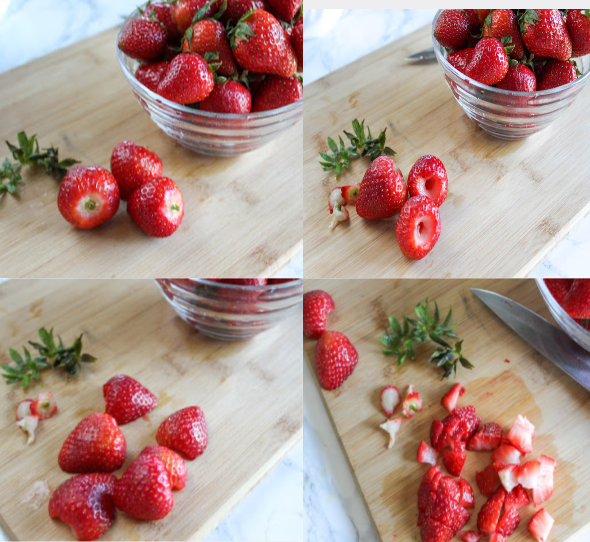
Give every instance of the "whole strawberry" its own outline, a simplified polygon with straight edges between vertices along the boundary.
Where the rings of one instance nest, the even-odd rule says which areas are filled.
[[[466,48],[452,53],[447,56],[447,61],[454,67],[459,71],[464,74],[468,63],[469,63],[473,56],[474,48]]]
[[[509,55],[512,58],[518,60],[522,59],[525,53],[520,31],[515,13],[512,9],[493,9],[484,22],[484,36],[494,37],[500,40],[505,37],[509,37],[505,45],[513,48]]]
[[[222,113],[239,114],[245,114],[251,112],[252,100],[250,92],[245,86],[235,81],[229,80],[223,83],[215,83],[213,90],[200,104],[200,110]]]
[[[506,75],[501,81],[496,84],[496,87],[505,90],[523,92],[534,92],[537,88],[537,82],[534,72],[526,66],[522,64],[518,64],[514,65],[510,65]]]
[[[285,21],[291,21],[295,17],[303,2],[303,0],[266,0],[269,7],[269,11],[278,19]]]
[[[252,105],[252,112],[258,112],[276,109],[302,100],[303,96],[303,90],[301,80],[296,76],[285,78],[274,75],[268,75],[258,89],[254,97]]]
[[[325,332],[327,316],[336,308],[332,297],[327,292],[320,290],[313,290],[304,294],[303,299],[303,334],[312,339],[317,339]]]
[[[184,455],[187,459],[192,460],[199,456],[205,451],[208,440],[208,429],[203,411],[197,405],[179,410],[164,420],[158,429],[156,436],[156,440],[160,445],[165,446]]]
[[[169,61],[163,61],[154,63],[144,64],[138,67],[135,73],[135,78],[150,90],[157,93],[157,88],[167,71],[169,66]]]
[[[290,39],[297,56],[297,68],[299,72],[303,72],[303,17],[301,17],[294,26]]]
[[[93,413],[80,421],[64,442],[58,456],[58,463],[63,472],[74,473],[113,472],[122,466],[126,457],[126,441],[114,418],[107,413]]]
[[[297,69],[297,57],[289,39],[278,20],[271,14],[263,10],[257,10],[247,14],[240,19],[231,34],[230,41],[235,59],[242,67],[250,72],[272,74],[287,78],[293,76]]]
[[[509,64],[508,57],[501,42],[497,38],[484,37],[476,45],[473,56],[466,68],[465,74],[475,80],[486,85],[493,85],[502,80],[505,76],[508,70]]]
[[[339,332],[331,331],[326,331],[317,342],[314,353],[315,366],[319,381],[322,387],[327,390],[333,390],[341,386],[344,381],[353,373],[358,361],[358,355],[356,349],[345,335]]]
[[[483,24],[483,20],[481,20],[477,9],[464,9],[460,11],[463,11],[469,17],[470,21],[470,34],[477,34],[481,35],[481,29]]]
[[[463,10],[453,9],[442,11],[435,24],[434,35],[439,44],[446,48],[454,50],[462,49],[466,44],[469,38],[471,23],[470,19]]]
[[[155,456],[161,459],[170,477],[171,488],[174,489],[180,490],[185,487],[187,478],[187,471],[185,463],[181,456],[175,452],[164,446],[154,445],[149,445],[142,450],[140,456],[146,455]]]
[[[425,196],[418,196],[409,198],[401,210],[396,226],[396,235],[399,246],[403,254],[409,259],[418,260],[424,258],[432,249],[440,237],[441,228],[440,215],[437,205],[429,198]]]
[[[211,0],[176,0],[172,5],[172,13],[175,20],[182,35],[190,27],[197,12]],[[213,2],[206,10],[202,18],[208,18],[213,16],[216,12],[218,7],[217,2]]]
[[[189,53],[181,53],[172,59],[165,75],[158,85],[157,93],[167,99],[180,104],[188,104],[200,102],[212,91],[214,84],[214,79],[213,74],[206,61],[200,55]]]
[[[152,411],[157,405],[157,398],[146,388],[134,379],[125,375],[117,375],[108,380],[103,386],[103,393],[106,405],[106,413],[112,415],[120,426],[131,422],[139,418]]]
[[[167,237],[173,234],[181,224],[184,214],[184,204],[182,195],[175,182],[166,177],[157,177],[144,184],[133,193],[127,205],[127,211],[132,219],[144,232],[153,237]]]
[[[48,510],[50,518],[58,518],[70,526],[78,540],[85,541],[91,541],[100,538],[111,526],[115,518],[116,512],[113,496],[116,480],[114,475],[106,473],[93,473],[76,475],[62,483],[54,492],[49,501]]]
[[[216,71],[218,75],[229,77],[235,73],[237,69],[223,25],[218,21],[211,19],[206,19],[195,22],[187,31],[183,43],[183,51],[186,52],[196,53],[204,57],[206,53],[218,53],[218,58],[213,62],[221,64]]]
[[[123,141],[115,146],[112,153],[110,162],[112,174],[115,178],[119,187],[120,197],[125,201],[129,200],[134,191],[148,181],[154,178],[162,176],[163,170],[163,165],[161,160],[157,154],[144,147],[137,145],[130,141]]]
[[[579,73],[575,64],[570,61],[562,61],[554,59],[549,59],[543,67],[538,81],[537,90],[541,91],[562,86],[567,84],[577,79]]]
[[[264,0],[227,0],[227,6],[225,12],[222,14],[221,19],[225,24],[230,23],[231,26],[234,26],[240,18],[250,11],[256,9],[266,10],[266,5]]]
[[[590,9],[570,9],[567,16],[566,25],[568,32],[572,42],[572,52],[571,56],[575,58],[584,56],[590,53]]]
[[[563,17],[558,9],[527,9],[522,16],[521,27],[522,37],[524,44],[528,51],[536,56],[555,58],[564,61],[569,59],[572,54],[572,43]]]
[[[180,30],[173,15],[173,5],[164,1],[151,1],[146,5],[141,18],[154,19],[163,25],[167,32],[168,42],[177,43],[181,35]]]
[[[171,487],[170,477],[164,463],[158,456],[149,454],[142,454],[130,464],[121,477],[116,483],[114,491],[114,502],[117,508],[128,515],[137,519],[150,521],[162,519],[171,512],[174,502],[174,498]]]
[[[400,170],[392,159],[386,156],[380,156],[373,161],[367,170],[360,185],[356,206],[358,215],[366,219],[378,219],[391,217],[399,212],[407,198],[407,188]]]
[[[440,207],[446,198],[448,189],[448,180],[445,167],[441,160],[432,155],[425,155],[418,159],[412,168],[408,176],[408,189],[410,197],[417,196],[426,196],[433,200],[436,205]]]
[[[137,18],[130,21],[125,25],[121,32],[118,44],[119,49],[128,56],[135,59],[148,62],[159,60],[163,55],[166,47],[167,33],[161,24],[155,21],[143,18]]]
[[[57,202],[59,211],[66,220],[79,229],[90,229],[99,226],[114,216],[119,208],[120,196],[119,188],[115,179],[109,171],[103,168],[94,166],[75,166],[66,174],[60,186]]]

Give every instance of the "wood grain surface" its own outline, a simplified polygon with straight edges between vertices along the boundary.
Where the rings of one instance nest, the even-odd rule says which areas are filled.
[[[509,142],[494,138],[481,130],[466,116],[449,89],[437,63],[415,64],[404,61],[405,56],[431,47],[430,27],[426,26],[306,86],[304,117],[304,257],[306,278],[375,278],[520,277],[529,274],[590,210],[590,185],[582,171],[590,159],[590,135],[587,112],[590,107],[590,89],[586,88],[567,111],[547,129],[523,140]],[[422,155],[435,154],[446,166],[449,182],[449,194],[441,209],[442,232],[437,245],[422,261],[407,260],[396,245],[395,218],[373,221],[361,219],[352,208],[350,223],[342,223],[330,232],[327,199],[332,188],[361,181],[370,161],[364,158],[354,161],[350,170],[337,177],[321,169],[318,152],[328,150],[326,139],[348,131],[353,118],[365,119],[374,136],[387,127],[387,142],[397,153],[394,159],[406,178],[413,164]]]
[[[470,371],[460,368],[456,379],[467,389],[458,406],[473,404],[484,422],[495,421],[508,431],[518,414],[525,415],[535,426],[532,460],[543,453],[557,460],[554,495],[542,505],[556,521],[549,539],[555,542],[569,542],[590,529],[588,505],[590,498],[590,468],[588,464],[588,450],[590,446],[590,410],[589,393],[516,335],[471,293],[469,288],[477,287],[501,293],[528,307],[549,320],[550,315],[533,280],[421,281],[407,280],[306,281],[305,290],[324,289],[334,297],[336,313],[328,322],[328,328],[344,332],[358,349],[359,360],[355,371],[337,391],[320,393],[382,541],[420,541],[419,529],[416,525],[418,488],[428,465],[417,464],[416,453],[421,439],[429,442],[430,426],[434,419],[442,419],[447,413],[439,401],[456,380],[440,382],[440,371],[426,361],[434,347],[423,345],[416,349],[417,357],[398,368],[393,357],[383,356],[379,338],[386,328],[388,314],[412,316],[414,305],[426,298],[437,301],[443,314],[452,306],[458,335],[464,340],[463,353],[476,367]],[[380,408],[380,391],[387,384],[395,384],[404,398],[409,384],[415,385],[423,400],[424,409],[409,420],[404,418],[393,449],[387,450],[388,435],[378,426],[386,420]],[[469,452],[462,474],[474,487],[475,508],[465,529],[475,528],[478,511],[485,501],[475,483],[475,472],[489,464],[491,453]],[[535,510],[530,505],[520,509],[521,523],[510,542],[523,542],[531,540],[526,528]],[[315,341],[304,339],[304,351],[314,375],[313,352]],[[393,417],[403,417],[399,406]]]
[[[56,145],[63,157],[73,157],[86,164],[109,168],[112,149],[120,141],[131,140],[156,152],[164,162],[164,174],[177,182],[184,196],[185,216],[179,231],[167,239],[148,238],[128,217],[124,201],[114,218],[99,228],[87,231],[77,230],[62,218],[56,205],[58,182],[25,168],[18,201],[7,195],[0,199],[0,219],[5,233],[0,240],[0,277],[94,278],[137,278],[201,276],[228,277],[269,276],[287,263],[302,247],[302,206],[301,187],[302,165],[302,123],[288,130],[275,141],[259,150],[235,158],[213,158],[192,153],[169,138],[154,124],[131,92],[116,59],[116,29],[112,29],[0,75],[0,139],[15,142],[17,132],[37,133],[42,146]],[[6,146],[0,160],[9,154]]]
[[[203,538],[249,490],[250,491],[302,436],[301,377],[301,314],[296,313],[282,324],[246,342],[226,343],[205,338],[179,319],[152,281],[58,281],[13,281],[0,285],[0,363],[9,363],[7,350],[35,339],[38,328],[53,326],[66,342],[84,331],[84,350],[99,358],[95,364],[83,366],[82,374],[70,382],[58,371],[44,372],[41,382],[24,389],[0,383],[0,452],[2,459],[0,502],[0,525],[13,540],[76,540],[67,524],[48,518],[48,489],[52,490],[70,477],[57,466],[57,455],[66,436],[85,415],[105,409],[101,386],[115,374],[127,374],[137,379],[158,397],[158,405],[147,417],[120,427],[127,441],[127,460],[118,477],[146,445],[155,443],[155,432],[162,421],[178,409],[195,404],[203,408],[209,428],[209,443],[204,455],[187,463],[188,479],[185,489],[175,493],[175,507],[165,519],[155,522],[137,521],[121,513],[101,540],[183,540]],[[60,409],[55,417],[40,424],[34,444],[25,446],[26,437],[15,424],[14,413],[17,402],[51,389]]]

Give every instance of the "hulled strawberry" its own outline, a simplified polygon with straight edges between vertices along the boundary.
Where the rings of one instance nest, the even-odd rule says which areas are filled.
[[[291,36],[291,43],[294,49],[297,56],[297,68],[299,72],[303,72],[303,17],[301,17],[294,26]]]
[[[553,58],[564,61],[569,59],[572,54],[572,43],[563,17],[558,9],[527,9],[522,16],[521,27],[522,37],[524,44],[528,51],[536,56],[547,57]]]
[[[326,321],[329,314],[336,308],[332,297],[326,292],[322,290],[312,290],[304,294],[303,299],[303,334],[312,339],[319,339],[326,329]]]
[[[505,45],[514,48],[510,51],[509,56],[514,59],[519,60],[523,58],[525,53],[516,15],[512,9],[493,9],[484,22],[483,30],[484,28],[483,36],[487,36],[496,38],[501,41],[505,36],[511,39],[506,41]]]
[[[163,25],[167,32],[168,42],[177,43],[182,34],[179,29],[173,14],[173,5],[165,1],[151,1],[146,5],[141,18],[154,19]]]
[[[185,487],[187,478],[187,471],[185,462],[179,454],[164,446],[156,445],[149,445],[141,451],[140,456],[148,455],[151,456],[155,456],[161,459],[169,475],[171,487],[173,489],[180,490]]]
[[[167,36],[167,32],[159,22],[144,18],[136,18],[128,22],[121,31],[118,46],[120,50],[130,57],[141,61],[150,62],[158,60],[163,56],[166,46]]]
[[[572,52],[571,56],[574,58],[581,57],[590,54],[590,9],[570,9],[567,16],[566,25],[568,32],[572,42]]]
[[[176,0],[172,5],[172,14],[176,22],[182,35],[190,27],[197,12],[207,4],[211,0]],[[208,18],[213,16],[217,9],[217,2],[212,2],[206,9],[203,18]]]
[[[443,10],[435,23],[434,36],[443,47],[454,50],[462,49],[469,39],[471,22],[466,13],[462,10],[454,9]]]
[[[229,77],[235,73],[237,69],[223,25],[220,22],[213,19],[206,19],[195,22],[187,31],[183,43],[183,52],[196,53],[204,57],[208,53],[217,53],[218,57],[214,62],[220,64],[215,73],[225,77]]]
[[[405,256],[410,259],[417,260],[424,258],[434,247],[440,236],[441,228],[440,215],[437,205],[429,198],[425,196],[417,196],[409,198],[402,208],[396,226],[396,235],[399,247]]]
[[[346,379],[353,373],[358,361],[358,355],[356,349],[346,336],[340,332],[330,331],[326,331],[319,339],[316,345],[314,353],[315,366],[318,378],[322,387],[327,390],[333,390],[341,386]]]
[[[500,40],[495,38],[485,37],[480,40],[475,47],[473,57],[466,67],[465,74],[475,80],[486,85],[494,85],[504,78],[508,70],[509,64],[508,57]]]
[[[496,87],[505,90],[523,92],[534,92],[538,86],[534,72],[526,66],[522,64],[517,64],[515,65],[510,65],[504,78],[496,84]]]
[[[220,113],[239,114],[245,114],[250,112],[252,107],[252,101],[250,92],[244,85],[231,80],[221,83],[215,83],[212,92],[201,102],[199,106],[201,110]]]
[[[585,319],[590,318],[590,279],[575,279],[563,301],[562,306],[567,313],[573,318],[580,319]]]
[[[447,56],[447,61],[454,67],[459,71],[464,74],[467,66],[473,56],[474,52],[474,48],[466,48],[452,53]]]
[[[274,75],[269,75],[264,80],[255,93],[252,105],[252,112],[258,112],[276,109],[302,100],[303,96],[303,88],[301,80],[296,76],[286,78]]]
[[[204,452],[207,446],[208,440],[208,429],[203,411],[197,406],[192,406],[181,409],[169,416],[159,427],[156,436],[156,440],[159,445],[167,447],[179,453],[188,459],[193,460]]]
[[[131,422],[145,415],[153,410],[157,405],[157,398],[146,388],[133,378],[125,375],[116,375],[107,381],[103,386],[103,393],[106,405],[105,411],[115,419],[120,426]]]
[[[138,67],[135,73],[136,79],[150,90],[154,92],[157,92],[158,85],[165,75],[168,69],[169,65],[168,61],[144,64]]]
[[[410,171],[408,178],[408,189],[410,197],[417,196],[428,196],[438,206],[442,205],[446,198],[448,189],[448,181],[446,171],[442,162],[436,157],[432,155],[425,155],[418,159]]]
[[[53,398],[52,392],[47,392],[43,393],[40,393],[37,399],[31,403],[30,407],[31,415],[36,416],[41,420],[49,419],[57,413],[58,408],[56,402]]]
[[[269,7],[269,11],[279,19],[285,21],[291,21],[295,17],[303,2],[303,0],[266,0]]]
[[[160,82],[157,89],[157,93],[167,99],[180,104],[190,104],[199,102],[209,95],[213,88],[214,84],[214,79],[212,71],[205,60],[200,55],[189,53],[181,53],[172,60],[165,75]]]
[[[537,90],[546,90],[565,85],[577,79],[579,72],[574,62],[549,59],[543,67],[538,81]]]
[[[545,509],[540,509],[533,517],[529,523],[528,530],[533,537],[538,542],[545,542],[548,540],[549,534],[554,523],[554,519],[550,515]]]

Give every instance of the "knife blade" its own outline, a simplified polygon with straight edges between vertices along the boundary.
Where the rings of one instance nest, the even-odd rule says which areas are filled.
[[[424,50],[406,57],[405,58],[406,61],[428,61],[436,59],[436,54],[435,56],[434,48],[431,48]]]
[[[470,290],[502,321],[535,349],[565,372],[590,392],[590,353],[579,345],[562,330],[534,312],[520,304],[497,293],[475,288]]]

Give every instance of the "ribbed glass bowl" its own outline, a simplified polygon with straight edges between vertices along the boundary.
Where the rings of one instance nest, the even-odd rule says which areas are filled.
[[[293,126],[303,117],[303,100],[274,110],[256,113],[242,114],[222,114],[198,110],[168,100],[151,91],[137,80],[133,74],[141,63],[125,55],[117,46],[116,48],[118,60],[131,89],[142,106],[156,125],[169,136],[182,145],[198,153],[216,156],[233,156],[257,149],[273,140],[282,132]],[[117,37],[118,44],[122,29],[128,21],[139,16],[139,12],[135,10],[122,25]]]
[[[447,62],[445,49],[438,43],[434,36],[435,23],[443,10],[439,10],[433,20],[431,34],[434,49],[438,63],[449,87],[468,117],[485,131],[498,138],[509,140],[520,139],[533,134],[545,128],[560,116],[572,103],[590,79],[590,54],[575,60],[582,75],[573,82],[558,88],[535,92],[517,92],[500,89],[482,84],[461,73]]]
[[[231,341],[248,339],[275,326],[296,311],[302,302],[303,284],[301,279],[279,284],[263,286],[246,286],[226,284],[206,279],[157,279],[156,281],[163,295],[182,319],[190,325],[204,334],[217,339]]]
[[[590,332],[585,329],[572,318],[566,312],[557,302],[547,287],[543,279],[536,279],[537,284],[542,296],[552,315],[560,327],[576,342],[587,351],[590,351]]]

